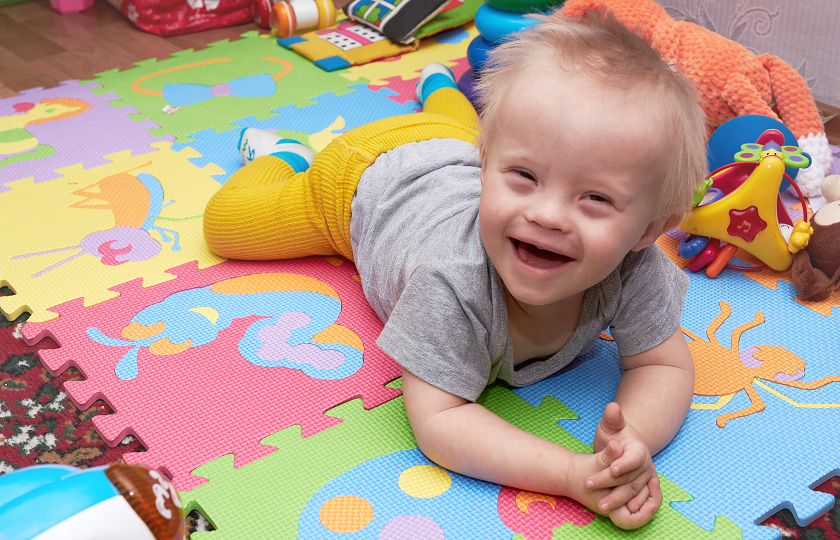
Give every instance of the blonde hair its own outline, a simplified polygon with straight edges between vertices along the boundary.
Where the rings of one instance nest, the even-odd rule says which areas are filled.
[[[510,40],[496,47],[485,66],[477,83],[482,130],[476,144],[484,151],[496,128],[496,119],[515,82],[537,63],[554,62],[563,71],[577,71],[613,90],[643,93],[648,107],[655,108],[655,118],[670,144],[670,149],[663,149],[664,158],[660,172],[662,180],[653,209],[658,217],[688,211],[693,204],[694,194],[707,172],[707,160],[705,146],[707,129],[705,116],[697,101],[697,95],[690,81],[676,72],[675,67],[665,62],[651,46],[616,20],[611,14],[590,11],[581,19],[570,18],[557,13],[553,16],[531,15],[541,23],[518,33]]]

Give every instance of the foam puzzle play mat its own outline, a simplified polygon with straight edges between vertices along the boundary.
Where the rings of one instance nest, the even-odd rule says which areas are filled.
[[[746,272],[726,269],[716,279],[686,270],[692,281],[681,322],[701,379],[687,420],[672,443],[654,459],[664,492],[663,506],[647,526],[628,533],[571,500],[481,482],[437,467],[417,449],[402,403],[399,366],[374,344],[382,326],[364,298],[355,266],[338,257],[266,262],[225,261],[208,251],[201,232],[202,213],[209,198],[241,164],[237,143],[241,128],[258,127],[303,142],[317,152],[339,134],[373,120],[417,111],[413,88],[424,65],[435,60],[450,66],[458,77],[468,69],[467,46],[478,33],[472,24],[424,39],[417,50],[395,58],[329,72],[256,32],[119,71],[102,72],[91,81],[68,81],[52,89],[36,88],[0,101],[0,132],[18,130],[18,147],[0,154],[0,203],[5,221],[20,225],[0,246],[0,282],[16,294],[0,298],[0,309],[7,318],[32,313],[22,332],[28,344],[52,336],[60,348],[41,350],[41,361],[54,376],[76,366],[86,379],[66,383],[66,394],[82,410],[102,398],[116,413],[91,419],[110,446],[133,434],[148,451],[125,454],[126,463],[142,463],[169,476],[188,511],[199,510],[215,530],[194,533],[194,540],[259,539],[475,539],[526,540],[620,538],[774,539],[780,531],[756,525],[780,509],[789,508],[803,525],[831,509],[834,497],[811,489],[840,471],[840,292],[818,302],[797,300],[789,271]],[[590,451],[598,419],[617,388],[620,366],[616,346],[606,338],[559,374],[521,390],[492,385],[480,398],[482,404],[519,427],[577,451]],[[660,237],[659,246],[684,269],[687,263],[676,255],[681,231]],[[800,200],[785,193],[781,200],[795,222],[803,218]],[[756,259],[740,250],[732,261],[756,265]]]

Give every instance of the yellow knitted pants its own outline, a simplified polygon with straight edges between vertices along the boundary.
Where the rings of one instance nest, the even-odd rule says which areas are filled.
[[[473,142],[478,132],[478,122],[475,110],[463,94],[452,88],[440,88],[427,98],[422,113],[386,118],[364,125],[340,135],[314,157],[313,164],[307,171],[297,173],[283,160],[274,156],[259,157],[234,173],[208,203],[204,216],[204,234],[209,247],[216,254],[227,258],[251,260],[287,259],[318,255],[342,255],[353,260],[349,233],[351,202],[361,175],[379,155],[409,142],[440,138],[451,138]]]

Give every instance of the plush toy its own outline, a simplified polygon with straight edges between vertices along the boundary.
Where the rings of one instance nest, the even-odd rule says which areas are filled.
[[[652,0],[567,0],[560,11],[562,15],[580,18],[589,10],[612,12],[618,21],[634,31],[654,47],[666,61],[676,66],[679,71],[694,81],[710,127],[710,132],[733,117],[750,114],[759,114],[782,121],[796,136],[800,147],[812,157],[812,166],[799,172],[796,180],[806,196],[820,195],[820,185],[831,166],[832,156],[820,117],[808,85],[795,69],[778,57],[770,54],[755,55],[741,45],[696,24],[672,19],[662,7]],[[770,107],[774,99],[779,115]]]
[[[826,177],[822,184],[822,195],[827,201],[831,202],[840,200],[840,175],[832,175]]]
[[[821,190],[829,202],[817,211],[810,221],[814,231],[806,248],[796,253],[791,269],[791,279],[801,299],[818,301],[825,299],[840,284],[840,175],[833,175],[826,177]]]

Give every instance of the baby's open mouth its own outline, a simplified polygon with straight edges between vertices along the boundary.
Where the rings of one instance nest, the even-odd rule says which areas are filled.
[[[542,268],[550,268],[555,267],[572,260],[570,257],[557,253],[539,248],[532,244],[511,238],[515,250],[520,259],[527,264]]]

